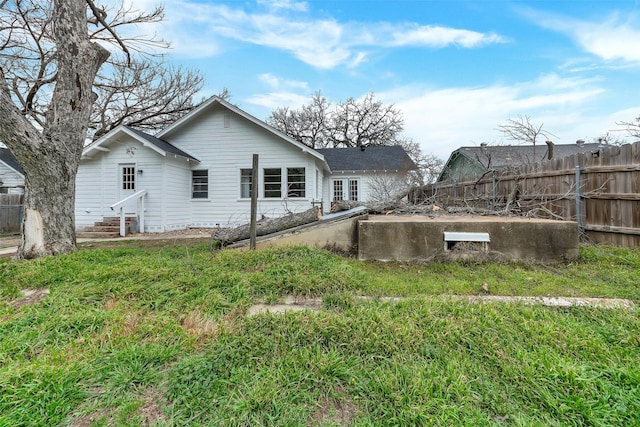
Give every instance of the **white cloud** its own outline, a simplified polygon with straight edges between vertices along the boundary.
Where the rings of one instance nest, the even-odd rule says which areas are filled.
[[[275,90],[283,88],[298,89],[298,90],[309,91],[309,87],[307,83],[302,81],[282,79],[269,73],[265,73],[258,76],[259,80],[266,84],[270,88]]]
[[[298,2],[290,0],[257,0],[257,4],[263,5],[267,7],[271,10],[276,10],[281,9],[297,11],[306,11],[308,8],[308,4],[305,2]]]
[[[430,25],[428,26],[408,26],[408,28],[397,28],[393,32],[390,46],[424,46],[436,48],[443,48],[452,45],[457,45],[466,48],[472,48],[495,43],[501,43],[505,41],[504,38],[492,33],[483,33],[462,29]]]
[[[332,18],[317,19],[311,16],[307,9],[307,4],[290,0],[258,1],[258,5],[265,6],[267,10],[262,13],[251,13],[239,8],[233,8],[225,5],[196,3],[189,0],[176,0],[166,4],[166,20],[160,31],[168,39],[172,41],[175,55],[186,57],[202,57],[216,54],[222,50],[223,38],[285,51],[301,61],[319,69],[329,69],[341,66],[354,67],[366,61],[368,52],[385,48],[396,48],[406,46],[440,48],[455,46],[473,48],[505,41],[497,34],[438,26],[420,26],[415,23],[392,24],[388,23],[340,22]]]
[[[556,143],[565,144],[571,143],[580,138],[586,139],[600,135],[611,129],[615,122],[608,117],[594,117],[589,115],[588,108],[603,91],[594,81],[582,79],[563,79],[552,74],[530,82],[525,82],[513,85],[496,85],[484,87],[467,87],[436,89],[416,86],[402,88],[394,91],[378,94],[385,102],[394,103],[403,113],[405,121],[405,134],[421,144],[426,152],[432,152],[445,160],[453,150],[463,146],[471,146],[486,142],[494,144],[506,144],[514,142],[504,140],[497,127],[509,118],[527,114],[535,124],[543,124],[544,128],[557,136]]]
[[[521,13],[540,26],[547,29],[565,34],[571,38],[585,51],[607,61],[614,61],[618,60],[630,62],[640,62],[640,23],[638,15],[633,13],[622,16],[618,13],[613,13],[598,20],[581,20],[568,17],[541,12],[531,9],[521,9]]]
[[[293,92],[283,91],[281,92],[273,92],[269,93],[252,95],[245,99],[246,102],[263,108],[267,113],[279,107],[286,106],[292,109],[296,109],[309,102],[309,95],[301,95]]]

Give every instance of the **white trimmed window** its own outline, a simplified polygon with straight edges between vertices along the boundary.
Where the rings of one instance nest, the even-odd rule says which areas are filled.
[[[265,168],[263,173],[264,185],[264,198],[282,198],[282,172],[280,168]]]
[[[303,167],[294,167],[292,168],[263,168],[263,198],[306,198],[306,169]]]
[[[241,174],[240,181],[240,188],[241,198],[251,198],[252,180],[252,169],[241,169],[240,174]]]
[[[358,181],[359,180],[351,179],[347,182],[349,182],[349,200],[352,201],[358,201],[359,199],[359,188]]]
[[[122,190],[135,190],[135,172],[136,174],[135,166],[123,166],[122,169]]]
[[[305,168],[287,168],[287,197],[294,198],[305,198]]]
[[[350,201],[356,201],[360,200],[359,181],[358,179],[350,179],[346,178],[344,179],[337,179],[333,180],[333,195],[332,200],[335,201],[349,200]]]
[[[341,180],[334,180],[333,183],[333,201],[342,201],[344,198],[343,181]]]
[[[208,185],[209,181],[208,176],[208,170],[193,170],[192,173],[192,199],[208,199]]]

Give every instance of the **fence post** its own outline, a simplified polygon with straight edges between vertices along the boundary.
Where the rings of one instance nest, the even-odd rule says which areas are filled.
[[[252,159],[252,170],[251,193],[250,220],[250,250],[256,250],[257,230],[257,226],[256,222],[257,216],[257,206],[258,184],[258,176],[259,154],[253,154]]]
[[[581,180],[581,167],[576,165],[575,172],[575,187],[576,187],[575,191],[576,213],[576,220],[578,224],[579,230],[582,231],[583,226],[582,215],[582,211]]]
[[[492,208],[495,209],[496,203],[496,198],[497,182],[495,174],[495,170],[492,174]]]

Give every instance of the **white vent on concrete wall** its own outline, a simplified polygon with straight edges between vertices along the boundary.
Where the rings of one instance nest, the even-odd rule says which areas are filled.
[[[490,239],[489,233],[483,232],[444,232],[444,251],[458,251],[469,252],[473,251],[478,252],[487,252]]]

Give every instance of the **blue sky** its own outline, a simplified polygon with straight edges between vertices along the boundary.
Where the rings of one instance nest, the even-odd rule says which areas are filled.
[[[524,114],[557,136],[553,141],[562,145],[595,138],[610,131],[615,137],[625,137],[615,122],[632,120],[640,114],[640,5],[638,1],[593,0],[515,1],[489,0],[463,1],[451,0],[347,1],[243,0],[221,1],[197,0],[173,0],[165,2],[166,20],[150,30],[173,44],[168,58],[175,63],[200,69],[207,81],[202,96],[207,97],[229,88],[232,102],[262,120],[277,106],[300,107],[318,90],[333,102],[374,92],[377,98],[402,110],[405,121],[405,135],[420,143],[425,151],[446,159],[452,150],[462,146],[509,143],[496,128],[507,120]],[[151,0],[135,0],[135,7],[149,9],[158,2]]]

